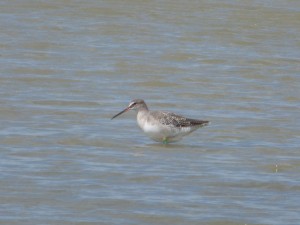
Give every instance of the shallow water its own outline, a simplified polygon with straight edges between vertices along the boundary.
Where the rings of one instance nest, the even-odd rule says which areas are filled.
[[[300,130],[299,126],[300,94],[299,88],[300,82],[300,6],[298,1],[143,1],[1,1],[0,114],[1,125],[0,194],[0,224],[203,224],[212,225],[259,224],[286,225],[299,223],[300,181]],[[195,132],[181,141],[167,146],[150,140],[138,129],[133,111],[110,121],[111,116],[123,109],[134,98],[144,98],[151,109],[171,111],[194,118],[212,121],[210,125]]]

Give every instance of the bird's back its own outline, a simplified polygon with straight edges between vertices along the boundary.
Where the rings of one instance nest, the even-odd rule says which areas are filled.
[[[193,127],[197,128],[208,125],[209,121],[199,120],[187,118],[183,116],[175,114],[170,112],[156,111],[152,111],[150,112],[149,112],[151,116],[152,117],[160,123],[167,126],[177,127],[178,128],[183,127],[181,128],[188,127]]]

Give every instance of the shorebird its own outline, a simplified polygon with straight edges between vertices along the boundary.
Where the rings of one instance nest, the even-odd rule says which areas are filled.
[[[187,135],[201,127],[208,125],[210,121],[199,120],[187,118],[170,112],[156,111],[150,111],[147,106],[144,100],[140,99],[135,99],[129,103],[128,107],[123,110],[111,118],[111,120],[122,114],[130,110],[135,110],[137,113],[137,122],[139,126],[144,132],[148,136],[155,141],[159,142],[163,142],[165,144],[172,142],[178,141]]]

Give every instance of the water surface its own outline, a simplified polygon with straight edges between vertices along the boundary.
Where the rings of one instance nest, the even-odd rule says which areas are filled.
[[[216,225],[255,224],[290,225],[299,223],[300,181],[300,130],[299,126],[300,96],[300,31],[300,6],[298,1],[127,1],[16,1],[1,2],[0,115],[1,124],[0,195],[0,224],[7,224],[163,224],[195,224]],[[170,111],[194,118],[211,120],[210,126],[201,129],[177,143],[165,146],[149,139],[137,128],[134,112],[128,113],[112,121],[110,117],[125,107],[132,98],[144,98],[150,109]]]

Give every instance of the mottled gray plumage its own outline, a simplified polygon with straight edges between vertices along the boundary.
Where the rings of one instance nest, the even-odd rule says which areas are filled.
[[[178,141],[184,136],[192,132],[201,127],[208,125],[209,121],[198,120],[189,118],[169,112],[157,111],[149,111],[147,106],[143,99],[134,99],[129,105],[129,106],[119,113],[112,117],[113,120],[116,117],[129,110],[137,110],[137,120],[138,124],[143,131],[152,139],[156,141],[165,143]]]
[[[183,116],[175,114],[170,112],[156,111],[150,111],[150,115],[154,116],[153,117],[158,119],[160,123],[170,126],[171,125],[177,127],[181,127],[200,126],[204,126],[208,124],[210,122],[206,121],[193,119],[187,118]]]

